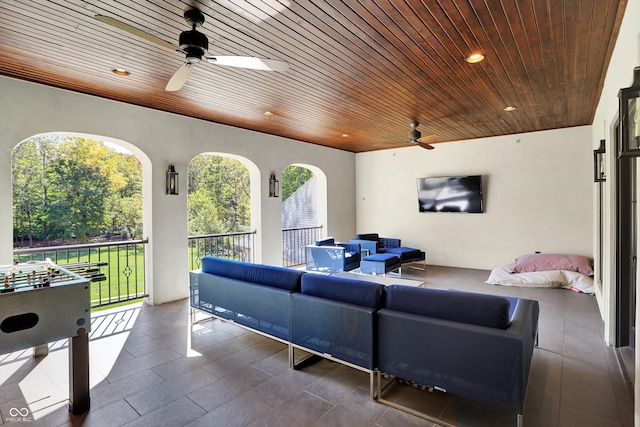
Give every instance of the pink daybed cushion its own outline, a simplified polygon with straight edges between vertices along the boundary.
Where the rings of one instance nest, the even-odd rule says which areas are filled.
[[[594,275],[593,266],[591,259],[585,256],[568,254],[531,254],[517,258],[513,270],[514,273],[518,273],[544,271],[563,270],[577,272],[590,276]]]

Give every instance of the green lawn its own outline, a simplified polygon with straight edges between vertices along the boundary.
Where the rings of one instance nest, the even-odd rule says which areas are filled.
[[[103,262],[109,264],[98,268],[106,277],[105,281],[90,282],[92,311],[100,310],[102,306],[109,308],[139,300],[147,294],[145,287],[144,262],[144,243],[133,244],[114,246],[108,246],[86,249],[64,249],[63,245],[58,250],[28,255],[14,255],[14,262],[26,262],[30,260],[42,261],[48,258],[53,262],[63,267],[67,264],[90,262],[89,263]],[[204,249],[189,248],[188,255],[189,270],[201,268],[199,259],[206,255],[213,255],[235,259],[240,259],[228,246],[222,246]]]
[[[100,267],[100,272],[106,276],[106,280],[97,282],[91,282],[91,301],[93,309],[101,305],[142,297],[145,295],[144,244],[132,244],[124,246],[114,246],[86,249],[71,250],[63,249],[30,255],[14,256],[14,261],[25,262],[31,259],[41,261],[48,258],[62,267],[66,264],[88,262],[107,262],[107,266]]]

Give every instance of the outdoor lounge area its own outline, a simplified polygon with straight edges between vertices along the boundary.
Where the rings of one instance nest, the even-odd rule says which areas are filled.
[[[289,369],[287,345],[229,323],[199,315],[197,324],[190,326],[189,300],[183,300],[155,306],[145,304],[93,314],[90,346],[91,356],[91,411],[81,416],[70,416],[64,401],[68,393],[65,371],[67,354],[65,341],[52,343],[49,357],[34,359],[29,350],[3,355],[0,361],[4,380],[0,388],[0,408],[28,408],[37,425],[144,426],[152,425],[227,426],[340,425],[393,427],[411,425],[430,426],[434,424],[394,408],[371,401],[369,394],[369,376],[364,372],[324,359],[299,370]],[[534,351],[524,413],[524,426],[632,426],[633,402],[617,365],[613,349],[603,344],[601,323],[593,296],[556,289],[526,289],[491,286],[484,283],[489,271],[429,266],[426,271],[410,270],[403,277],[424,280],[428,288],[460,290],[535,299],[540,302],[540,342]],[[515,425],[515,415],[487,405],[397,383],[386,398],[429,413],[445,422],[474,427]]]
[[[636,207],[640,184],[640,1],[608,0],[495,2],[479,0],[420,2],[372,0],[226,2],[65,0],[14,0],[0,3],[0,265],[11,266],[59,237],[84,251],[114,254],[96,282],[77,287],[90,292],[90,307],[67,313],[64,297],[48,298],[53,287],[27,277],[25,304],[14,303],[16,278],[5,272],[0,304],[17,310],[0,319],[0,333],[16,337],[32,329],[54,330],[64,322],[70,331],[33,353],[30,341],[17,339],[0,354],[0,426],[346,426],[505,427],[630,427],[640,424],[640,299],[637,255],[640,251],[640,216]],[[222,287],[207,291],[204,310],[195,311],[190,276],[206,255],[296,271],[289,289],[250,293],[248,301]],[[439,292],[489,294],[494,332],[476,333],[486,325],[464,324],[453,335],[445,328],[422,334],[423,316]],[[590,261],[589,273],[552,269],[560,274],[518,282],[517,261],[530,256],[575,255]],[[317,282],[302,288],[302,278],[309,274],[337,277],[328,296]],[[76,401],[75,372],[90,384],[90,409]],[[352,288],[337,286],[364,277],[377,285],[353,299]],[[458,306],[449,300],[442,312],[477,315],[476,304]],[[134,170],[104,160],[103,152],[123,154]],[[517,343],[496,352],[498,336],[511,335]],[[134,218],[135,227],[115,227],[115,215]],[[43,146],[61,140],[60,156],[49,156]],[[306,189],[282,214],[294,187]],[[79,140],[101,143],[101,151],[79,146]],[[477,364],[477,354],[492,360],[487,370]],[[100,222],[87,221],[87,211],[100,212]],[[398,298],[396,284],[415,287]],[[122,295],[143,301],[122,306]],[[102,239],[121,239],[103,250]],[[436,318],[438,327],[459,320]],[[231,277],[233,285],[256,279]],[[34,236],[31,220],[42,225]],[[45,306],[48,320],[35,312]],[[292,178],[290,168],[305,170]],[[516,312],[526,304],[529,316]]]

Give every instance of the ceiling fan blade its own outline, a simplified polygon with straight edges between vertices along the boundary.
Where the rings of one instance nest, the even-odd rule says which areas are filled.
[[[282,72],[287,71],[290,67],[286,61],[252,57],[234,56],[213,56],[206,59],[210,62],[219,65],[237,67],[250,69]]]
[[[429,150],[433,150],[435,147],[427,143],[419,142],[416,144],[423,148]]]
[[[420,143],[424,143],[432,141],[434,141],[440,138],[440,136],[438,135],[432,134],[434,135],[429,135],[418,138],[417,142],[418,141]]]
[[[166,85],[165,91],[176,91],[182,88],[184,84],[188,79],[191,73],[193,68],[193,64],[187,62],[182,65],[173,75]]]
[[[175,46],[153,35],[143,31],[137,28],[125,23],[114,18],[98,14],[94,16],[94,18],[106,24],[117,28],[141,38],[159,45],[172,50],[178,50]]]

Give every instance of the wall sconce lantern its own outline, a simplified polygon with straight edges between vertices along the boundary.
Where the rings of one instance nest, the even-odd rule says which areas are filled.
[[[605,144],[605,139],[600,140],[600,145],[598,149],[594,150],[594,182],[606,182],[605,167],[605,151],[606,153]]]
[[[174,165],[169,165],[168,169],[166,172],[166,194],[171,195],[178,195],[178,189],[179,183],[178,178],[179,178],[178,174],[175,169]]]
[[[269,180],[269,197],[279,197],[279,182],[276,178],[274,173],[272,173]]]
[[[620,132],[619,157],[624,156],[629,156],[636,157],[640,156],[640,67],[634,68],[634,80],[631,87],[626,88],[619,90],[619,110]]]

